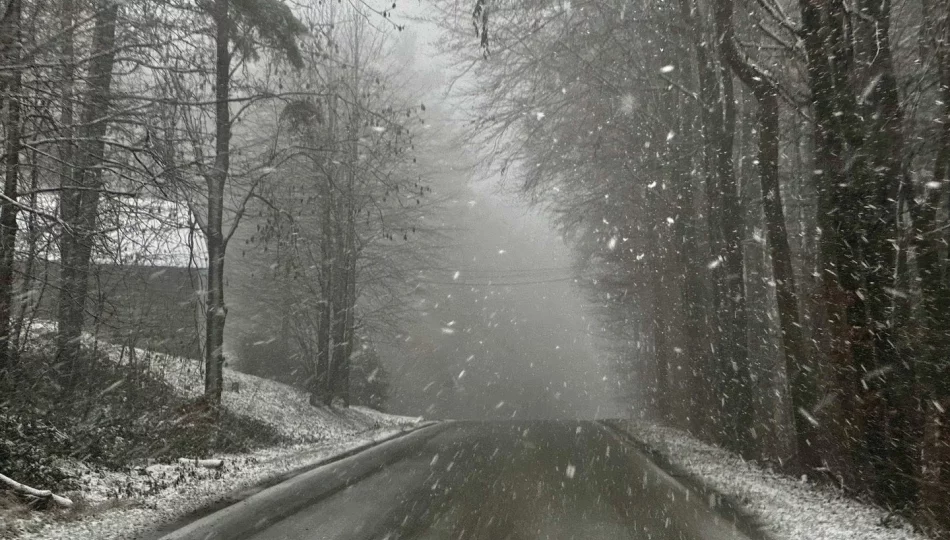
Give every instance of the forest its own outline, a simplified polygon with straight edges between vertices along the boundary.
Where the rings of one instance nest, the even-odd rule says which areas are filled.
[[[349,404],[381,407],[388,381],[374,342],[405,317],[409,273],[426,257],[422,239],[432,232],[419,219],[432,210],[432,190],[417,165],[416,138],[425,124],[424,106],[406,85],[397,63],[388,60],[392,38],[403,30],[387,13],[362,4],[318,2],[291,5],[280,0],[143,1],[85,0],[5,0],[0,8],[0,137],[4,185],[0,203],[0,459],[4,473],[28,484],[71,487],[59,457],[115,468],[151,460],[256,448],[326,435],[313,427],[289,438],[267,423],[234,414],[234,399],[247,390],[224,376],[243,355],[257,362],[241,368],[287,383],[308,396],[313,410],[339,410],[319,422],[379,423],[362,413],[346,413]],[[169,381],[167,365],[191,381]],[[232,395],[231,410],[221,406],[226,393]]]
[[[451,92],[461,103],[468,149],[479,154],[479,167],[549,214],[574,251],[574,271],[598,320],[596,331],[633,413],[679,429],[786,473],[826,483],[885,507],[934,535],[950,530],[950,181],[950,0],[432,0],[425,19],[445,32],[439,44],[459,62]],[[427,113],[398,68],[385,61],[388,36],[405,30],[389,8],[327,0],[4,0],[0,13],[0,133],[3,176],[0,227],[0,420],[90,410],[118,385],[89,392],[105,379],[95,357],[99,338],[121,345],[130,365],[139,348],[201,357],[201,397],[180,407],[221,428],[234,420],[219,413],[225,388],[226,332],[253,327],[242,339],[248,347],[270,346],[280,361],[260,369],[306,390],[311,406],[350,406],[354,387],[378,371],[374,339],[410,319],[414,279],[433,266],[431,255],[440,233],[423,219],[440,202],[418,162]],[[257,319],[238,321],[227,315],[234,292],[249,300]],[[170,294],[159,309],[148,283]],[[233,450],[224,436],[214,449]]]
[[[444,48],[463,59],[461,72],[474,74],[459,91],[477,105],[467,122],[472,138],[483,149],[483,165],[551,214],[576,251],[576,272],[594,306],[628,401],[639,413],[788,472],[830,483],[912,518],[924,530],[946,530],[950,500],[950,269],[948,265],[950,166],[950,4],[944,0],[680,0],[631,2],[606,0],[476,0],[465,6],[439,1],[435,18],[452,37]]]

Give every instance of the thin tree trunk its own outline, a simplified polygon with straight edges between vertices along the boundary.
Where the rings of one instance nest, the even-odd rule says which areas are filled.
[[[75,220],[79,192],[74,189],[76,162],[75,164],[74,120],[75,50],[75,31],[73,27],[76,16],[75,0],[61,0],[61,10],[60,29],[62,36],[61,54],[62,70],[62,82],[60,126],[60,135],[63,142],[59,145],[60,177],[61,189],[58,212],[64,224]],[[59,271],[60,293],[57,316],[57,322],[66,317],[66,302],[74,301],[71,296],[73,277],[70,269],[66,267],[65,262],[70,256],[70,249],[72,242],[69,236],[73,231],[61,230],[58,244],[60,266]],[[70,343],[67,336],[60,332],[57,336],[57,351],[63,358],[70,355],[74,357],[79,348]],[[67,365],[67,379],[71,379],[71,368]]]
[[[35,310],[38,302],[32,299],[33,293],[32,289],[35,280],[34,275],[35,268],[38,257],[38,243],[40,239],[40,231],[37,221],[37,216],[33,213],[29,213],[27,220],[27,242],[26,257],[20,289],[20,296],[23,300],[19,304],[19,311],[11,328],[13,339],[11,346],[17,354],[21,353],[24,339],[23,328],[29,310]],[[37,208],[40,170],[38,163],[38,151],[34,148],[30,153],[30,196],[28,204],[30,208]]]
[[[331,355],[330,360],[329,389],[326,399],[326,405],[332,405],[333,400],[341,395],[342,376],[345,365],[346,335],[346,302],[348,287],[348,278],[346,265],[345,212],[342,206],[346,204],[345,197],[340,197],[337,201],[333,229],[335,250],[332,263],[334,268],[334,282],[331,290],[332,306],[331,341],[329,349]]]
[[[338,278],[334,261],[336,240],[334,228],[336,207],[334,188],[335,176],[339,168],[335,165],[338,122],[338,105],[337,88],[335,84],[331,86],[327,109],[327,132],[328,156],[324,164],[324,175],[318,179],[319,199],[322,206],[320,251],[320,286],[321,300],[317,337],[317,357],[316,376],[312,382],[310,394],[310,403],[315,406],[321,403],[328,405],[332,404],[334,342],[335,320],[334,292]],[[331,65],[329,79],[335,81],[336,76]],[[334,19],[331,10],[331,21]]]
[[[322,210],[320,274],[320,291],[322,296],[319,310],[317,336],[317,359],[315,376],[312,382],[310,400],[311,405],[325,403],[330,392],[331,344],[332,324],[333,320],[332,309],[333,300],[331,291],[333,286],[334,274],[332,262],[333,256],[332,239],[332,203],[331,182],[328,176],[321,184],[322,191],[320,199],[322,206]],[[336,112],[330,108],[331,125],[330,133],[332,138],[332,119]]]
[[[690,431],[701,436],[709,423],[709,413],[712,402],[708,386],[708,333],[705,323],[703,304],[704,276],[704,262],[700,257],[697,235],[693,179],[690,173],[691,161],[683,158],[695,144],[692,134],[697,120],[697,112],[688,101],[682,100],[679,105],[680,123],[672,154],[675,160],[670,166],[670,181],[676,201],[673,230],[675,237],[675,260],[681,274],[682,281],[681,296],[684,314],[684,327],[685,387],[681,389],[688,402],[685,411],[688,415],[687,424]]]
[[[346,266],[345,312],[343,333],[345,346],[341,360],[339,387],[339,394],[347,408],[350,404],[350,382],[351,360],[356,339],[355,332],[356,289],[357,275],[356,261],[357,257],[356,234],[356,222],[357,216],[354,210],[355,203],[353,186],[351,177],[351,184],[347,215]],[[353,163],[355,167],[357,157],[353,155]],[[356,148],[354,142],[354,153]]]
[[[940,113],[941,121],[934,161],[932,185],[927,187],[921,202],[912,207],[914,243],[917,254],[916,260],[920,283],[922,324],[920,324],[918,349],[922,368],[919,375],[924,394],[922,409],[925,415],[925,436],[921,445],[925,473],[921,475],[921,514],[934,522],[943,521],[943,526],[950,525],[945,509],[949,495],[946,485],[950,485],[950,431],[947,427],[945,411],[950,410],[950,261],[945,257],[946,237],[939,231],[948,221],[938,219],[940,208],[950,188],[950,0],[923,0],[923,16],[928,23],[926,30],[926,48],[936,58],[940,100],[943,104]]]
[[[22,129],[21,109],[22,95],[22,69],[15,69],[10,78],[7,89],[8,94],[6,116],[7,134],[4,191],[5,198],[0,203],[0,376],[8,372],[16,362],[16,351],[10,346],[11,330],[11,318],[13,311],[14,270],[17,229],[17,205]],[[12,65],[18,65],[20,61],[22,42],[22,0],[10,0],[4,22],[9,26],[4,31],[9,31],[12,42],[9,52],[5,59]]]
[[[743,216],[733,161],[735,139],[736,111],[731,73],[720,63],[720,103],[722,111],[720,136],[717,140],[716,159],[719,199],[720,205],[715,209],[720,215],[719,220],[723,240],[721,254],[724,277],[721,307],[724,339],[719,358],[719,378],[721,385],[726,444],[746,458],[753,457],[755,443],[750,430],[754,420],[751,373],[748,356],[748,316],[746,299],[742,242]]]
[[[666,315],[667,288],[668,284],[665,280],[666,270],[666,258],[663,253],[663,247],[659,233],[661,219],[659,210],[660,198],[655,194],[648,197],[649,219],[645,226],[646,247],[650,258],[650,289],[651,307],[650,312],[652,319],[651,331],[653,339],[653,355],[655,384],[653,390],[654,404],[658,417],[665,422],[670,421],[672,409],[670,401],[669,372],[671,347],[669,342],[670,322]]]
[[[223,353],[224,333],[227,310],[224,295],[225,240],[223,230],[224,189],[229,175],[231,124],[229,102],[230,78],[230,20],[227,0],[214,0],[216,66],[215,77],[215,156],[214,169],[207,176],[208,193],[207,198],[207,241],[208,255],[206,317],[205,371],[204,398],[211,407],[216,408],[220,405],[223,386],[223,372],[224,358]]]

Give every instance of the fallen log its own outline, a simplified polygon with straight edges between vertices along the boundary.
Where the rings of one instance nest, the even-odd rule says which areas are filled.
[[[182,464],[194,465],[198,467],[215,469],[222,467],[224,463],[222,459],[205,459],[179,458],[178,462]]]
[[[48,490],[42,490],[31,487],[16,481],[0,473],[0,481],[13,489],[14,492],[24,495],[44,500],[51,500],[57,504],[64,507],[71,507],[74,503],[68,498],[57,495]]]

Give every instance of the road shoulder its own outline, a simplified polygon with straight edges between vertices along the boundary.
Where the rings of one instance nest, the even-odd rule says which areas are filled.
[[[924,536],[913,531],[911,526],[880,508],[854,500],[837,490],[780,474],[757,465],[723,449],[704,443],[682,431],[640,421],[609,420],[600,422],[641,449],[671,474],[710,498],[724,511],[734,513],[755,527],[761,537],[777,540],[926,540]]]
[[[269,487],[243,490],[236,502],[211,512],[160,538],[164,540],[204,540],[210,538],[244,538],[304,509],[377,472],[394,462],[403,459],[405,453],[436,434],[447,424],[431,422],[421,427],[353,450],[329,460],[305,468],[277,483],[270,483]]]
[[[225,465],[215,470],[178,466],[173,473],[182,479],[171,487],[145,497],[136,497],[98,504],[92,507],[78,509],[62,519],[50,519],[42,513],[33,513],[34,520],[20,524],[21,536],[33,540],[153,540],[210,514],[238,503],[264,490],[325,465],[341,460],[434,424],[430,421],[373,430],[342,440],[267,448],[247,454],[215,456],[223,459]]]

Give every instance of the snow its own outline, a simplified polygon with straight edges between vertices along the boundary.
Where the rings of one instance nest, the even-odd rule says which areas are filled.
[[[221,469],[212,469],[181,464],[155,465],[128,473],[93,471],[83,476],[85,485],[83,504],[85,509],[73,514],[62,514],[62,520],[50,520],[50,513],[34,512],[22,518],[13,518],[12,529],[16,533],[10,538],[28,538],[32,540],[120,540],[138,538],[163,524],[171,523],[183,516],[225,499],[230,494],[254,487],[287,473],[316,466],[340,454],[396,436],[406,428],[393,427],[315,444],[301,444],[284,447],[263,449],[249,454],[217,456],[225,461]],[[140,487],[149,485],[162,486],[146,497],[105,497],[111,490]],[[381,419],[387,415],[377,413]]]
[[[637,420],[620,422],[618,427],[657,453],[675,468],[704,485],[736,502],[740,510],[750,515],[763,526],[765,533],[777,540],[926,540],[926,537],[914,532],[911,526],[880,508],[854,500],[834,488],[792,478],[769,470],[725,450],[702,442],[682,431]]]
[[[309,405],[309,395],[305,392],[281,383],[237,371],[224,367],[224,391],[222,395],[223,406],[232,412],[262,421],[277,428],[281,434],[298,443],[308,443],[340,439],[369,429],[418,422],[418,418],[391,416],[363,407],[353,407],[332,411],[323,407],[317,408]],[[176,357],[137,349],[130,360],[127,348],[100,342],[97,347],[116,362],[133,362],[143,364],[187,397],[199,397],[203,391],[203,378],[201,374],[201,362],[193,359]]]
[[[203,236],[197,230],[187,206],[152,197],[125,196],[104,198],[100,210],[100,216],[107,230],[101,239],[104,245],[95,245],[93,257],[98,263],[148,266],[201,267],[205,264],[207,254]],[[57,261],[59,257],[56,239],[56,230],[41,221],[37,243],[39,257],[51,261]],[[57,215],[59,195],[43,193],[37,195],[35,209],[46,215]],[[31,212],[21,212],[16,216],[20,230],[28,230]],[[27,238],[21,235],[18,239],[18,254],[27,252]]]
[[[78,477],[81,490],[64,494],[79,502],[75,510],[68,512],[33,512],[13,516],[0,532],[34,540],[57,539],[83,540],[87,539],[106,540],[138,537],[144,532],[220,500],[223,495],[260,484],[289,472],[313,466],[360,447],[370,445],[423,425],[421,418],[391,415],[363,407],[335,410],[310,406],[307,394],[290,386],[225,368],[223,406],[233,412],[266,422],[292,441],[290,445],[260,449],[246,454],[220,454],[213,457],[224,461],[220,468],[208,468],[195,463],[149,464],[121,471],[92,468],[76,460],[61,465]],[[201,394],[203,382],[198,361],[135,349],[131,358],[127,349],[101,342],[95,345],[113,361],[138,363],[164,379],[184,396],[193,397]],[[55,325],[41,320],[32,330],[38,333],[53,331]]]

